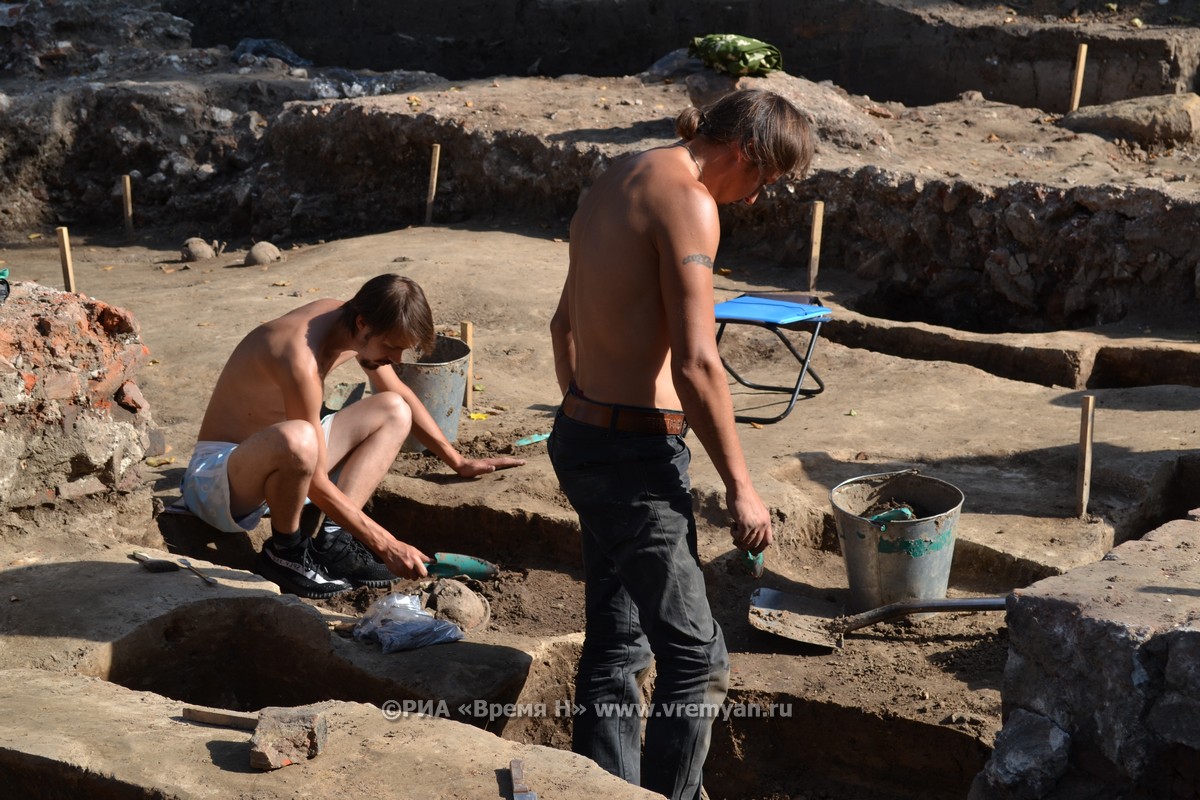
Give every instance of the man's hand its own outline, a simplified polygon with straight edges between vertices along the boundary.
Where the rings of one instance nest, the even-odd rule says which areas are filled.
[[[738,493],[728,492],[727,503],[732,518],[731,531],[734,545],[738,548],[756,555],[764,551],[773,542],[773,535],[770,514],[756,492],[752,489]]]
[[[473,478],[499,470],[525,465],[526,460],[509,457],[495,457],[482,459],[467,459],[461,462],[455,469],[456,473],[461,477],[468,478]]]
[[[401,541],[393,539],[384,552],[378,554],[388,568],[393,574],[403,578],[416,579],[426,577],[428,573],[424,565],[432,560],[419,550]]]

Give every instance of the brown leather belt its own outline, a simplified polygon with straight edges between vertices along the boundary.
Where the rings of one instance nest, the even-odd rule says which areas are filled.
[[[627,432],[664,435],[684,435],[687,430],[685,414],[677,412],[669,412],[618,405],[611,405],[592,402],[573,394],[568,394],[563,398],[562,409],[565,416],[582,423],[598,427]]]

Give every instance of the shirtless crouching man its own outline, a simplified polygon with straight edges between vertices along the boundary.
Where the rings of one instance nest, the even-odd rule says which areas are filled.
[[[620,159],[589,188],[571,223],[569,272],[551,327],[558,382],[565,396],[548,447],[561,486],[580,517],[585,576],[586,634],[577,676],[575,702],[586,709],[574,719],[574,749],[630,782],[678,800],[700,797],[703,765],[710,742],[713,714],[696,713],[697,705],[720,706],[727,692],[729,663],[723,635],[710,610],[699,560],[688,474],[687,428],[694,430],[724,482],[734,545],[758,554],[772,542],[770,515],[752,484],[736,432],[728,383],[716,349],[712,268],[720,237],[718,204],[754,201],[766,184],[807,170],[814,150],[807,122],[789,102],[774,93],[753,90],[730,93],[702,111],[689,107],[676,119],[681,142]],[[642,701],[638,680],[654,659],[658,669],[642,756],[639,716],[627,710]]]
[[[470,478],[525,462],[514,458],[466,459],[452,447],[414,393],[402,383],[393,368],[407,348],[430,352],[436,340],[431,311],[421,288],[409,278],[384,274],[368,281],[349,302],[320,299],[254,328],[236,347],[216,382],[181,489],[187,508],[213,527],[229,532],[250,531],[270,508],[272,537],[264,544],[256,570],[286,591],[304,597],[325,598],[360,585],[384,587],[399,577],[425,577],[426,554],[401,541],[361,510],[394,461],[409,432],[460,476]],[[373,395],[321,418],[325,376],[352,357],[366,373]]]

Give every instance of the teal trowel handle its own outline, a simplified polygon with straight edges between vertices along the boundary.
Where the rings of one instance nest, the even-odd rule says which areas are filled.
[[[762,576],[764,567],[764,558],[763,553],[754,554],[748,551],[740,551],[741,562],[748,573],[757,579]]]
[[[495,578],[499,573],[499,569],[495,564],[479,558],[453,553],[435,553],[433,561],[425,563],[426,570],[432,577],[450,577],[463,576],[478,579],[486,579]]]

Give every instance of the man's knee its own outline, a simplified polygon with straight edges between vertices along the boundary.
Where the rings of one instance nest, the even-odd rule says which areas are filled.
[[[317,429],[311,424],[301,420],[288,420],[276,426],[281,451],[285,454],[288,464],[299,471],[315,472],[320,450]]]
[[[384,417],[389,428],[401,428],[406,431],[411,427],[412,413],[408,404],[401,395],[395,392],[387,391],[377,394],[375,398],[378,407],[376,411]]]

